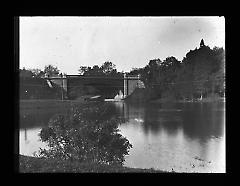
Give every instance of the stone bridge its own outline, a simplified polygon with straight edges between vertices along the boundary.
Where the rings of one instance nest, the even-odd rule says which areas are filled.
[[[58,85],[58,86],[62,87],[62,90],[64,90],[64,97],[68,99],[72,97],[69,94],[74,88],[79,87],[80,89],[89,86],[96,88],[99,92],[99,96],[100,94],[106,98],[114,98],[120,92],[124,93],[123,94],[123,98],[125,98],[130,95],[131,95],[133,91],[137,88],[145,88],[144,84],[141,80],[141,79],[140,75],[136,76],[131,76],[124,74],[125,75],[121,78],[117,77],[97,76],[93,76],[73,75],[66,75],[62,77],[44,77],[47,81],[49,86],[51,87],[53,83]]]

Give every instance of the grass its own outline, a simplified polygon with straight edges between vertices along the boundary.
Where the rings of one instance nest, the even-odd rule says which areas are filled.
[[[88,163],[86,162],[82,163],[75,161],[72,162],[68,160],[47,159],[43,158],[34,157],[19,155],[19,172],[22,173],[169,173],[164,171],[151,169],[147,169],[131,168],[118,165],[108,165],[93,163]]]

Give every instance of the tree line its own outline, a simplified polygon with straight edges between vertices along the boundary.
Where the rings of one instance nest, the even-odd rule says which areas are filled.
[[[123,72],[118,72],[116,68],[116,65],[109,61],[105,61],[101,66],[95,65],[93,67],[85,66],[80,66],[78,70],[79,74],[79,75],[88,76],[98,76],[117,77],[123,77]],[[52,65],[46,65],[43,70],[36,68],[31,69],[27,69],[23,68],[24,69],[19,69],[20,77],[32,77],[39,78],[47,76],[51,77],[55,76],[59,76],[63,75],[58,68]]]
[[[50,76],[59,76],[61,75],[60,70],[52,65],[46,65],[43,70],[37,68],[33,69],[28,69],[22,68],[24,69],[19,69],[19,98],[22,99],[61,99],[62,95],[62,88],[57,86],[58,85],[53,84],[51,89],[45,80],[41,77]]]
[[[155,93],[156,97],[161,98],[180,99],[187,100],[200,99],[213,96],[225,96],[225,52],[223,48],[215,47],[212,49],[208,46],[205,45],[203,39],[202,39],[199,47],[189,51],[181,61],[172,55],[163,60],[159,59],[152,59],[144,68],[133,68],[127,75],[141,75],[141,79],[144,83],[145,87]],[[105,61],[101,66],[95,65],[93,67],[85,66],[80,66],[78,70],[79,75],[88,76],[101,76],[123,78],[123,72],[117,72],[116,65],[109,61]],[[45,76],[61,76],[62,74],[58,68],[48,64],[43,70],[39,69],[20,69],[20,77],[32,77],[39,78]]]
[[[50,76],[50,77],[54,76],[58,76],[62,75],[62,74],[58,68],[59,67],[56,67],[52,65],[46,65],[43,70],[42,70],[38,68],[29,69],[25,69],[25,67],[22,68],[24,69],[19,69],[19,77],[22,78],[41,78],[46,76]]]
[[[189,100],[207,98],[205,97],[224,96],[225,94],[225,52],[223,48],[215,47],[212,49],[204,44],[203,38],[198,49],[197,46],[194,50],[190,50],[182,60],[182,62],[172,55],[163,60],[159,59],[152,59],[144,68],[134,68],[126,75],[141,75],[141,79],[144,83],[147,89],[151,90],[155,94],[154,98],[163,98]],[[95,65],[92,67],[80,66],[79,70],[79,74],[86,76],[98,76],[119,77],[123,77],[123,72],[117,72],[116,67],[112,62],[105,62],[101,66]]]
[[[93,67],[84,66],[80,66],[79,70],[78,70],[80,75],[87,76],[100,76],[115,77],[119,77],[119,78],[123,77],[123,72],[118,72],[116,68],[116,65],[109,61],[105,61],[100,67],[98,65],[94,65]]]
[[[203,40],[201,40],[199,48],[195,48],[195,50],[190,50],[183,59],[182,62],[172,56],[165,59],[166,60],[154,59],[149,61],[148,65],[142,68],[136,68],[132,70],[129,74],[134,75],[140,74],[141,78],[144,82],[146,87],[153,90],[154,92],[159,93],[159,97],[163,98],[180,99],[186,100],[187,99],[192,100],[198,98],[200,99],[213,96],[224,96],[225,92],[225,52],[223,48],[215,47],[212,49],[208,46],[205,45]]]

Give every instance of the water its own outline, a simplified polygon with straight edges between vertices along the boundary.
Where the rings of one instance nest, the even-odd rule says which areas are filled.
[[[120,133],[128,139],[133,146],[130,150],[129,154],[126,158],[124,165],[129,167],[140,168],[151,168],[170,171],[173,170],[179,172],[225,172],[225,105],[223,102],[219,103],[180,103],[162,104],[156,103],[141,105],[143,104],[129,104],[118,102],[116,103],[109,103],[109,115],[115,116],[117,115],[125,118],[127,121],[119,126]],[[68,108],[55,108],[50,109],[42,109],[34,110],[26,109],[20,111],[20,125],[19,148],[20,154],[31,155],[40,148],[46,145],[39,141],[38,134],[43,126],[47,125],[50,118],[56,114],[60,113],[65,114],[69,113]]]

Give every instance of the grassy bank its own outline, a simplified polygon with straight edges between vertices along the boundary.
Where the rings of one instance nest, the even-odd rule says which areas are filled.
[[[69,161],[57,160],[53,160],[42,158],[41,158],[19,155],[19,172],[22,173],[168,173],[163,171],[151,169],[127,168],[129,167],[111,165],[107,165],[92,163],[81,163],[74,161],[73,162]]]

